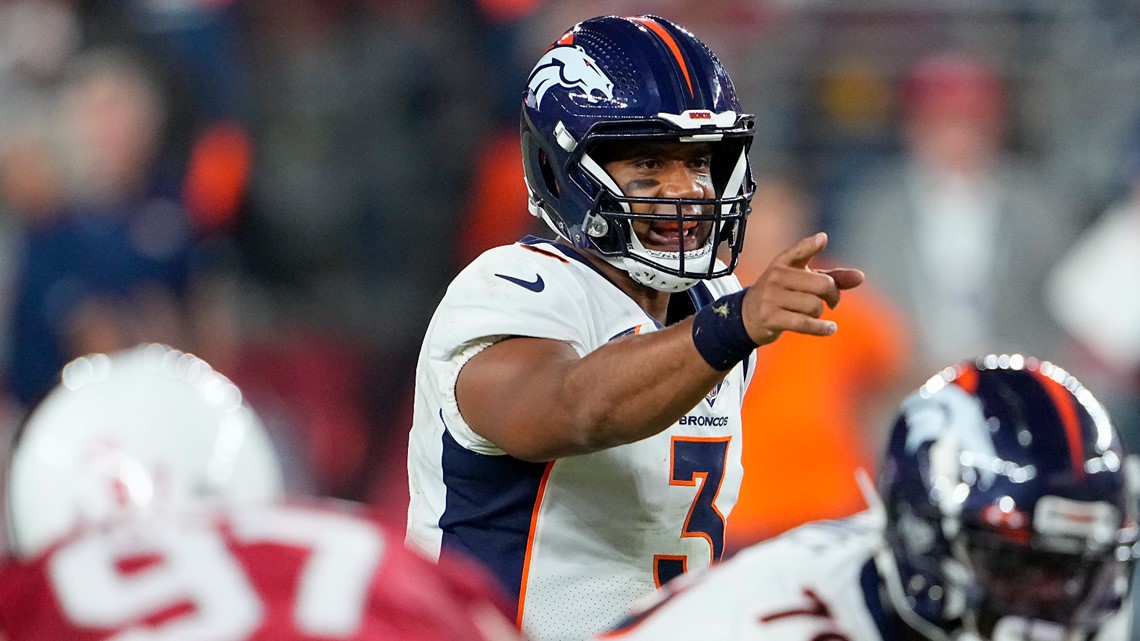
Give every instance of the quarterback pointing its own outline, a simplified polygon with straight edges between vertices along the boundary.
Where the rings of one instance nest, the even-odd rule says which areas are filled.
[[[1123,641],[1130,638],[1130,582],[1138,541],[1135,463],[1126,456],[1118,433],[1093,395],[1062,368],[1027,357],[993,355],[945,369],[902,403],[879,471],[879,493],[867,486],[873,509],[847,519],[810,523],[747,549],[712,570],[683,577],[637,607],[627,620],[598,639],[631,641],[673,639],[796,641]]]
[[[517,599],[516,624],[538,641],[586,638],[616,622],[632,602],[687,570],[710,565],[723,553],[725,523],[742,482],[740,405],[754,365],[753,351],[789,331],[827,337],[837,328],[820,316],[864,276],[855,269],[812,270],[809,262],[827,246],[823,233],[806,238],[780,255],[748,289],[731,274],[743,241],[753,184],[747,155],[754,133],[753,117],[743,112],[725,68],[707,46],[683,28],[657,16],[587,19],[568,30],[542,55],[527,81],[521,112],[521,143],[530,210],[553,229],[555,240],[531,238],[484,252],[454,279],[433,317],[420,351],[408,464],[411,496],[407,540],[433,557],[470,554],[490,568]],[[716,259],[721,245],[727,245],[726,263]]]

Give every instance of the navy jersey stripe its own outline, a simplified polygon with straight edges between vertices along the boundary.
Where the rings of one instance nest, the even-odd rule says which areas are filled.
[[[448,430],[443,431],[442,471],[447,489],[445,508],[439,522],[442,533],[441,559],[457,553],[474,559],[486,566],[513,598],[518,602],[533,511],[544,472],[547,464],[526,462],[507,455],[493,456],[470,451],[458,444]]]

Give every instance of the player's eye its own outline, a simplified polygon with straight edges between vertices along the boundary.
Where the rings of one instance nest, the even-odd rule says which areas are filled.
[[[694,169],[705,170],[709,169],[711,165],[711,155],[704,155],[706,156],[701,156],[690,161],[690,167]]]

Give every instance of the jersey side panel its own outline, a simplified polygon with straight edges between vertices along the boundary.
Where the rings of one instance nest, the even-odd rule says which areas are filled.
[[[448,484],[445,509],[438,520],[442,536],[441,560],[457,554],[477,560],[487,567],[517,604],[520,595],[535,506],[541,497],[550,464],[521,461],[507,455],[489,456],[468,450],[459,445],[449,433],[445,431],[442,464],[444,476]],[[492,529],[486,525],[493,522],[496,526]]]

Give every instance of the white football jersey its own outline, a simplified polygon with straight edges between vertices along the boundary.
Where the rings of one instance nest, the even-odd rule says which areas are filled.
[[[595,640],[660,641],[671,639],[701,639],[705,641],[901,641],[918,635],[904,635],[903,623],[885,609],[878,572],[872,559],[884,543],[882,513],[868,511],[845,519],[811,522],[768,541],[749,547],[711,570],[685,576],[635,605],[630,616],[610,631],[598,635]],[[1097,641],[1126,641],[1131,608],[1124,609],[1095,637]],[[982,641],[972,634],[958,633],[954,641]],[[1023,637],[995,634],[995,641]]]
[[[418,362],[413,426],[410,434],[408,542],[435,557],[456,551],[469,554],[488,566],[518,599],[518,623],[535,641],[582,640],[616,623],[635,601],[684,571],[710,565],[723,551],[725,520],[736,501],[742,477],[740,406],[754,362],[752,356],[736,366],[708,396],[670,428],[641,442],[539,464],[515,459],[472,431],[458,411],[454,388],[460,368],[478,351],[509,335],[563,340],[583,356],[621,336],[659,330],[659,324],[572,248],[531,237],[517,244],[490,249],[457,276],[446,293],[428,329]],[[741,288],[732,276],[699,283],[687,293],[697,308]]]

